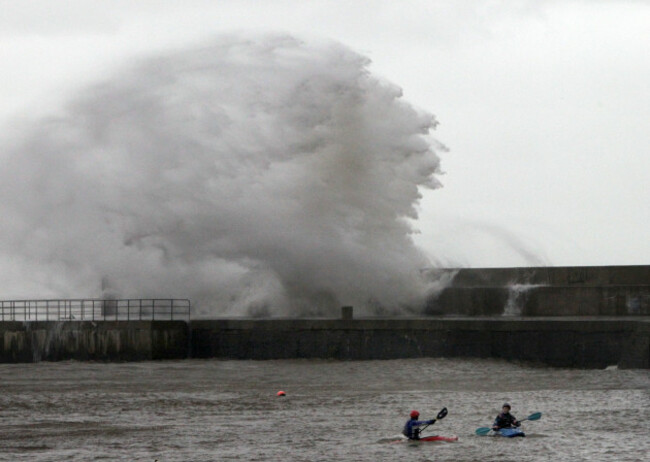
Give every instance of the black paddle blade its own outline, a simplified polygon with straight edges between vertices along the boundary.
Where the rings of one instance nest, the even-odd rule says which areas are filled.
[[[446,407],[439,412],[436,418],[438,420],[442,419],[446,416],[448,412]]]

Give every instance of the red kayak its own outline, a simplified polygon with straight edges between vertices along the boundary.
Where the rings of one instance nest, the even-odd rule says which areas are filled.
[[[389,443],[406,443],[410,442],[415,443],[442,442],[454,442],[458,441],[459,437],[454,435],[450,436],[432,435],[434,436],[428,436],[422,437],[418,440],[411,440],[405,437],[406,436],[401,436],[401,438],[389,441]]]
[[[432,441],[436,441],[453,442],[458,441],[459,437],[455,435],[451,436],[444,436],[437,435],[433,436],[421,437],[420,440],[414,440],[416,441],[427,442]]]

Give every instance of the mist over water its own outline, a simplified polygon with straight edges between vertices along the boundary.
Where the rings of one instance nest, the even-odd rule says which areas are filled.
[[[369,60],[340,44],[328,42],[307,43],[288,36],[245,37],[232,35],[207,44],[139,60],[99,83],[80,89],[56,115],[25,123],[16,135],[3,137],[0,182],[3,248],[0,252],[0,286],[5,298],[82,297],[160,297],[191,298],[198,315],[315,315],[336,313],[341,305],[354,305],[359,313],[390,313],[419,310],[427,293],[435,289],[420,273],[431,264],[413,242],[410,220],[416,218],[421,188],[436,188],[441,145],[428,134],[437,125],[434,117],[402,100],[400,88],[368,72]]]

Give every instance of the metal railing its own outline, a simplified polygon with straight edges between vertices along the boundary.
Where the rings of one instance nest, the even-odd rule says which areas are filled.
[[[190,321],[191,304],[189,299],[62,299],[60,300],[20,300],[0,301],[0,321],[130,321],[177,320]]]

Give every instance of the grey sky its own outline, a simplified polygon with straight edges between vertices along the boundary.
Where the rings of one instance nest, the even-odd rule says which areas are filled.
[[[646,264],[650,261],[648,188],[650,99],[650,3],[643,1],[262,1],[81,1],[0,1],[0,114],[5,134],[17,125],[15,117],[54,112],[73,90],[125,65],[129,59],[152,52],[180,48],[232,30],[279,31],[302,37],[335,39],[373,60],[371,70],[403,88],[405,100],[434,114],[441,123],[434,136],[451,149],[442,155],[443,189],[423,192],[416,242],[441,264],[471,266]]]

